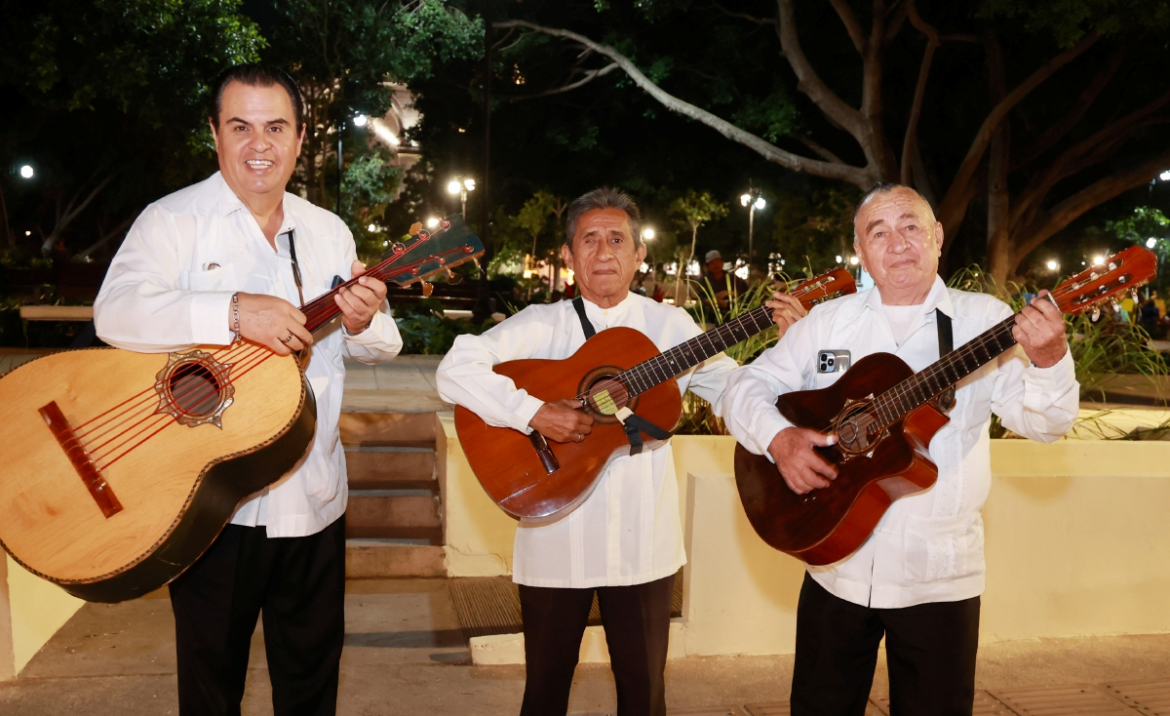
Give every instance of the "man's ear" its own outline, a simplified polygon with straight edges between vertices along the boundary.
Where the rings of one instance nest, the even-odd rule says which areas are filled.
[[[570,249],[569,245],[563,243],[561,246],[561,256],[566,268],[575,272],[576,271],[573,260],[574,256],[573,252]]]
[[[939,254],[941,257],[941,248],[943,244],[944,236],[943,226],[940,222],[936,222],[935,232],[935,236],[936,244],[939,250]]]
[[[643,240],[639,245],[636,254],[637,261],[639,266],[645,261],[648,251],[647,246]]]
[[[216,125],[212,117],[208,117],[208,121],[213,137],[213,141],[217,150],[218,150],[218,134]]]

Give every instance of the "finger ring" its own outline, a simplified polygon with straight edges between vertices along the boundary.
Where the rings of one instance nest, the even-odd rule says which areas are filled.
[[[291,333],[279,340],[283,343],[287,344],[291,342],[292,338],[292,337]]]
[[[581,433],[577,433],[577,442],[581,442],[583,440],[583,436]]]

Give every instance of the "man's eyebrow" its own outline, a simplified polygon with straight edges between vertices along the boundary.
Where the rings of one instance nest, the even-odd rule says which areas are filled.
[[[273,119],[264,123],[269,126],[274,125],[289,125],[289,122],[283,118]],[[252,124],[251,123],[239,117],[232,117],[225,123],[234,123],[232,122],[248,125]]]
[[[868,234],[876,226],[885,222],[881,219],[876,220],[872,221],[867,225],[865,233]]]

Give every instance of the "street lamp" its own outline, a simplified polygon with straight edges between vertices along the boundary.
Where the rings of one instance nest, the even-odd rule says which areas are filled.
[[[1146,242],[1146,247],[1153,250],[1157,244],[1157,239],[1153,237],[1149,237]]]
[[[740,199],[741,205],[749,209],[749,256],[748,261],[749,265],[754,263],[754,248],[753,244],[754,222],[754,210],[761,210],[766,207],[766,202],[757,190],[752,189],[747,193],[741,195]]]
[[[34,168],[30,165],[27,164],[20,167],[19,171],[22,178],[27,179],[32,179],[35,173]]]
[[[467,192],[475,190],[476,184],[475,180],[470,178],[455,178],[448,183],[447,188],[448,192],[453,195],[458,194],[461,200],[461,213],[466,219],[466,210]]]
[[[426,225],[428,229],[435,229],[439,225],[440,221],[437,217],[431,217],[426,220]]]
[[[1048,270],[1054,272],[1059,270],[1060,266],[1059,262],[1053,259],[1047,261],[1046,266]]]
[[[649,241],[654,239],[656,234],[654,229],[647,227],[642,230],[641,235],[643,241]]]

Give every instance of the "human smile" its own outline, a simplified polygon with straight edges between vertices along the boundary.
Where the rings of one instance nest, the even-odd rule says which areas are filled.
[[[257,169],[266,169],[274,166],[274,161],[263,159],[252,159],[245,162],[250,168]]]

